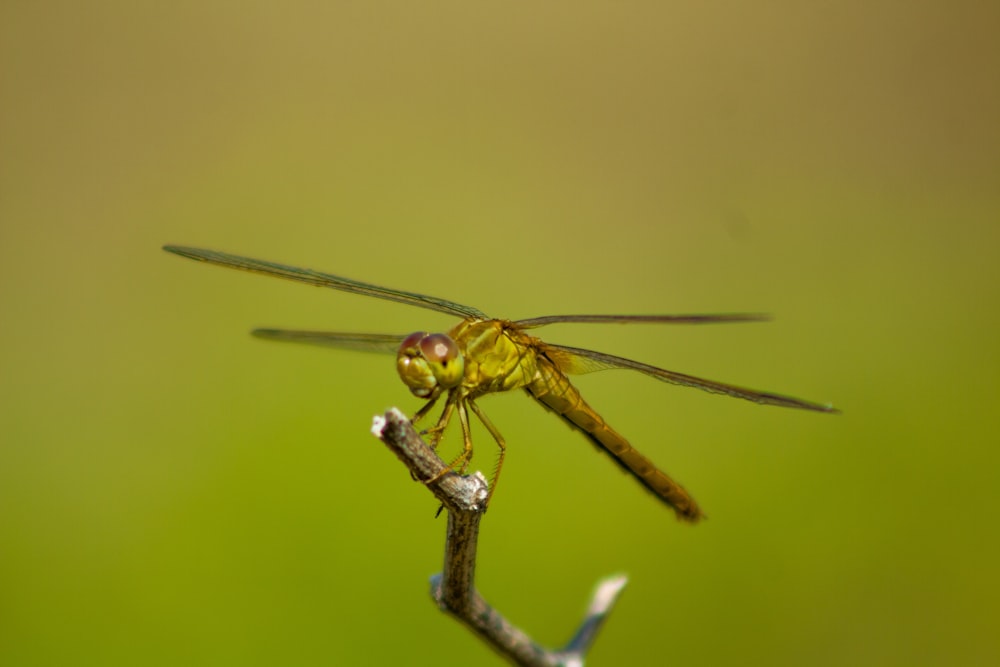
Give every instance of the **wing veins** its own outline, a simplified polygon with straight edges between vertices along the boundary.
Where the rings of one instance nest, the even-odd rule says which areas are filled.
[[[282,278],[307,284],[398,302],[465,318],[487,319],[486,315],[477,309],[447,300],[411,292],[387,288],[309,269],[300,268],[216,251],[182,246],[166,245],[163,249],[169,252],[195,260],[235,269]]]
[[[564,373],[577,374],[609,369],[624,369],[635,370],[661,381],[672,384],[700,389],[706,392],[725,395],[761,404],[831,413],[840,412],[831,405],[818,403],[784,395],[741,387],[664,369],[627,359],[590,350],[545,343],[546,353]]]
[[[521,320],[514,322],[518,327],[524,329],[533,328],[560,323],[612,323],[629,324],[633,323],[664,324],[704,324],[758,322],[770,320],[770,315],[758,313],[723,313],[719,314],[634,315],[559,315],[545,316]]]
[[[396,354],[405,335],[293,330],[260,328],[254,330],[250,333],[256,337],[268,340],[306,344],[356,351],[389,354]]]

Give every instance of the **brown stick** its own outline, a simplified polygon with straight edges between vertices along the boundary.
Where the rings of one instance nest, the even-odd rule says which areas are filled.
[[[454,473],[421,438],[405,415],[393,407],[382,417],[376,417],[372,430],[406,465],[416,479],[423,481],[448,511],[448,519],[443,572],[431,578],[431,594],[438,606],[458,619],[498,653],[516,665],[532,667],[549,667],[565,665],[583,666],[586,653],[627,581],[623,575],[609,577],[599,582],[583,622],[565,648],[555,651],[546,649],[535,642],[524,632],[511,624],[482,598],[474,586],[479,524],[485,510],[488,496],[488,484],[481,473],[463,476]]]

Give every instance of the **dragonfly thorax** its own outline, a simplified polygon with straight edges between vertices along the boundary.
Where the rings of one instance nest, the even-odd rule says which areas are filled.
[[[397,356],[397,370],[401,378],[414,395],[423,398],[432,398],[438,396],[441,390],[451,389],[461,383],[464,375],[464,359],[455,341],[444,333],[430,334],[424,332],[416,332],[406,337],[401,344]]]
[[[463,384],[469,396],[473,398],[489,393],[502,392],[524,387],[531,383],[537,374],[537,358],[534,346],[538,341],[517,330],[513,323],[502,320],[475,320],[469,319],[454,327],[448,334],[457,343],[464,357],[465,377]]]

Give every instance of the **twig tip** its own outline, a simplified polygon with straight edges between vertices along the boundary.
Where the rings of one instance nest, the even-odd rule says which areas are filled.
[[[373,419],[371,430],[371,433],[377,438],[382,439],[384,429],[387,423],[385,417],[381,415],[376,415]]]
[[[588,613],[592,615],[607,613],[615,603],[618,597],[628,582],[628,577],[623,574],[619,574],[610,576],[599,582],[594,594]]]

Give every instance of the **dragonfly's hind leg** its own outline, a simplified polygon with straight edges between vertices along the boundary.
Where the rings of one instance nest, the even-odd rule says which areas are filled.
[[[499,453],[494,472],[489,485],[489,495],[487,499],[487,503],[495,491],[498,482],[506,451],[506,446],[503,437],[481,409],[473,402],[469,400],[469,406],[493,437],[499,449]]]
[[[466,473],[473,454],[473,448],[472,444],[471,433],[465,401],[458,401],[458,413],[463,435],[463,450],[448,466],[453,469],[459,466],[457,472],[462,475]]]

